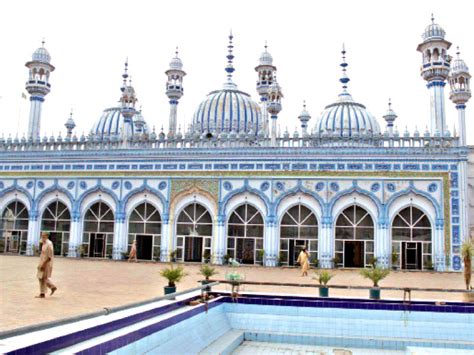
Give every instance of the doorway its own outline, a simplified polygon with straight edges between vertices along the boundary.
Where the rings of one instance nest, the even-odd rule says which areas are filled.
[[[151,235],[137,235],[136,237],[137,251],[137,259],[146,260],[152,260],[152,248],[153,236]]]
[[[185,246],[184,261],[187,262],[202,262],[203,248],[203,238],[201,237],[185,237]]]
[[[61,255],[62,237],[62,233],[54,232],[49,232],[49,238],[53,245],[54,251],[54,255]]]
[[[244,264],[254,264],[255,262],[255,239],[253,238],[237,238],[236,259],[240,260]]]
[[[289,255],[288,264],[289,266],[293,266],[295,265],[299,255],[301,251],[309,245],[308,240],[289,239]]]
[[[344,241],[344,267],[364,267],[364,243],[359,241]]]
[[[90,244],[89,257],[105,257],[105,234],[99,233],[91,233],[90,236]]]
[[[402,242],[402,269],[413,269],[422,270],[422,243],[418,242]]]
[[[19,252],[19,248],[21,235],[21,231],[17,231],[13,230],[12,229],[10,237],[6,237],[6,247],[5,251],[8,252],[18,253]]]

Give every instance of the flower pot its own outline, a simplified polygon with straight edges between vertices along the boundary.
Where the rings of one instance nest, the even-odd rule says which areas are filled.
[[[174,287],[169,286],[165,286],[164,289],[164,294],[166,295],[171,294],[176,292],[176,289],[175,285]]]
[[[371,288],[369,292],[370,292],[370,299],[372,299],[379,300],[380,298],[380,289],[378,288]]]
[[[206,285],[210,283],[212,281],[208,280],[202,280],[201,283],[202,285]],[[211,287],[207,287],[202,290],[208,292],[212,291],[211,290]]]
[[[329,288],[327,287],[320,287],[319,290],[319,297],[328,297],[329,292]]]

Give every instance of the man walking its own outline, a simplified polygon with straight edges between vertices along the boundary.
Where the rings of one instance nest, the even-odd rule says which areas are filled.
[[[49,237],[48,233],[45,232],[41,233],[42,246],[41,250],[40,259],[37,270],[37,276],[39,280],[40,288],[40,293],[36,298],[45,298],[45,294],[48,288],[51,290],[50,295],[53,295],[57,288],[50,279],[52,273],[54,250],[52,242],[48,239]]]

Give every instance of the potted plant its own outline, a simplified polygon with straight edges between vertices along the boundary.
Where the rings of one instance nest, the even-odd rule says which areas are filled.
[[[426,263],[426,269],[429,270],[434,270],[434,266],[432,260],[428,260]]]
[[[474,256],[474,242],[471,238],[471,240],[464,241],[461,248],[461,255],[463,259],[464,265],[464,277],[466,288],[469,292],[464,294],[464,300],[467,302],[474,302],[474,292],[471,285],[472,263],[472,259]]]
[[[181,279],[187,275],[187,274],[182,266],[174,267],[173,264],[170,264],[170,267],[164,269],[160,271],[160,275],[168,280],[168,285],[164,287],[164,293],[165,295],[173,293],[177,292],[176,291],[176,283],[180,281],[181,281]]]
[[[257,253],[257,261],[261,263],[262,266],[264,263],[264,257],[265,253],[263,249],[262,250],[258,250]]]
[[[328,282],[335,276],[325,269],[321,271],[315,273],[315,277],[313,277],[313,279],[317,279],[321,287],[319,287],[319,297],[328,297],[329,289],[327,286]]]
[[[317,258],[313,258],[311,261],[311,264],[316,268],[320,267],[319,266],[319,260]]]
[[[387,276],[390,272],[391,271],[387,269],[383,269],[379,267],[373,267],[369,268],[361,269],[360,273],[364,278],[368,278],[369,279],[373,282],[373,288],[370,289],[370,299],[380,299],[380,289],[378,283]]]
[[[378,262],[378,258],[373,256],[369,258],[368,263],[374,268],[376,267]]]
[[[225,254],[224,257],[224,264],[228,264],[229,263],[229,259],[231,258],[229,254]]]
[[[200,274],[205,277],[205,280],[201,281],[201,284],[204,285],[210,283],[209,278],[219,273],[218,272],[215,268],[214,268],[206,264],[205,264],[201,266],[200,270]],[[210,288],[206,288],[205,290],[210,292]]]
[[[204,253],[203,258],[203,262],[206,263],[210,263],[210,258],[211,258],[209,250],[206,250]]]
[[[392,269],[394,270],[398,269],[398,266],[399,256],[396,252],[392,252],[391,259],[392,265]]]
[[[333,266],[333,268],[338,268],[338,264],[340,263],[340,259],[339,256],[336,256],[331,259]]]

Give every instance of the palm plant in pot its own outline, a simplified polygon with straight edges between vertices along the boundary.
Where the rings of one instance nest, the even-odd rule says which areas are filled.
[[[218,272],[215,268],[214,268],[207,264],[205,264],[201,266],[200,270],[200,274],[205,277],[205,280],[201,281],[201,285],[205,285],[211,282],[210,281],[209,278],[219,273]],[[210,289],[209,287],[204,290],[209,291],[210,291]]]
[[[376,300],[380,299],[380,293],[379,282],[386,277],[387,277],[390,272],[390,270],[389,269],[385,269],[378,267],[371,267],[360,270],[360,274],[365,278],[370,279],[373,283],[373,288],[370,289],[370,299],[376,299]]]
[[[183,279],[187,274],[182,266],[174,267],[173,264],[170,264],[170,267],[164,269],[160,271],[160,275],[168,280],[168,286],[164,286],[164,293],[165,295],[169,294],[177,292],[176,291],[176,283],[177,283]]]
[[[315,273],[315,277],[313,277],[313,279],[317,279],[321,287],[319,287],[319,296],[322,297],[328,297],[329,292],[329,288],[327,286],[328,282],[335,276],[326,270],[322,270],[320,271]]]

